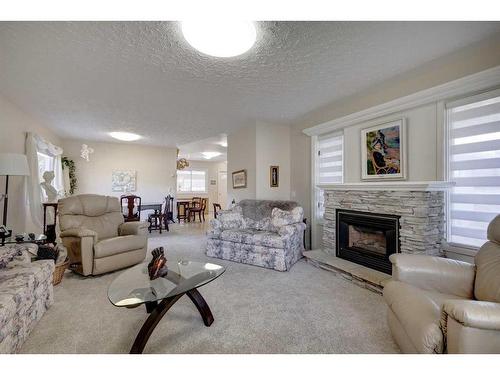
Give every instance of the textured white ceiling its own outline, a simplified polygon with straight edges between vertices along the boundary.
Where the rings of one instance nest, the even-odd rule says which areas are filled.
[[[223,133],[228,133],[257,120],[273,123],[288,123],[314,109],[345,96],[351,95],[377,83],[500,31],[500,23],[442,22],[433,23],[371,22],[258,22],[258,42],[247,54],[231,59],[213,58],[199,54],[185,43],[177,22],[17,22],[1,22],[0,27],[0,92],[13,102],[57,131],[62,137],[112,141],[106,133],[110,131],[133,131],[144,136],[142,143],[171,146],[180,145]]]
[[[227,160],[227,136],[224,134],[220,134],[222,135],[207,138],[188,143],[183,145],[179,146],[179,157],[185,158],[189,160],[210,161],[216,161],[218,162]],[[203,155],[203,152],[219,152],[219,155],[210,159],[206,159]]]

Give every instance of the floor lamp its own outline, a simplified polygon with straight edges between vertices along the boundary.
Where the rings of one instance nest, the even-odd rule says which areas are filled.
[[[30,174],[26,155],[22,154],[8,153],[0,153],[0,176],[6,176],[3,213],[3,224],[6,228],[7,222],[8,198],[9,176],[27,176]]]

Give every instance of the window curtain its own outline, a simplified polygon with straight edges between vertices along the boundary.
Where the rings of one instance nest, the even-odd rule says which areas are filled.
[[[35,225],[41,228],[43,225],[43,209],[44,195],[40,183],[41,177],[39,173],[39,167],[38,152],[43,153],[54,158],[54,173],[55,177],[53,183],[58,192],[64,192],[64,182],[62,170],[62,157],[63,149],[50,143],[37,134],[32,133],[28,133],[26,139],[26,153],[31,173],[27,180],[27,196],[32,220]]]

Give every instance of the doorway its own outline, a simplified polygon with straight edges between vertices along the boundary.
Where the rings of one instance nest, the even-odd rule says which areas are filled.
[[[219,171],[218,176],[218,202],[221,206],[223,210],[227,209],[227,171]]]

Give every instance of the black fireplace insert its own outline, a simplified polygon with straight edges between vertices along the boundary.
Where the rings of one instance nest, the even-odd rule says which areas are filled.
[[[392,267],[388,257],[392,254],[399,252],[400,245],[399,236],[399,222],[400,216],[348,210],[340,209],[336,209],[336,253],[338,257],[363,265],[388,274],[392,274]]]

